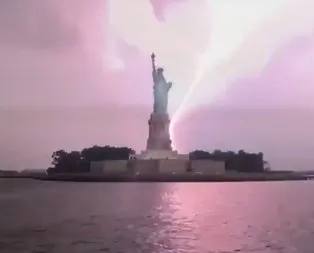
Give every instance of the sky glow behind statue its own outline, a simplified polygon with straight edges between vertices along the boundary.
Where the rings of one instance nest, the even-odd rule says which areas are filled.
[[[143,0],[132,2],[125,0],[110,0],[109,14],[113,33],[121,37],[128,43],[135,46],[145,54],[154,51],[159,55],[161,60],[169,69],[167,75],[171,77],[177,85],[184,90],[183,96],[177,89],[173,91],[175,98],[170,98],[170,113],[178,117],[186,111],[199,105],[210,103],[228,87],[224,87],[230,79],[238,78],[244,75],[254,75],[263,69],[276,50],[285,42],[295,36],[307,35],[312,30],[314,18],[310,17],[308,12],[313,9],[313,4],[306,1],[287,0],[267,1],[256,0],[227,4],[223,1],[216,0],[192,1],[183,1],[178,3],[170,4],[165,12],[165,22],[160,22],[154,17],[153,8],[149,1]],[[187,67],[190,60],[194,61],[192,69]],[[188,77],[182,75],[182,72],[188,72]],[[190,30],[199,30],[199,32],[190,33]],[[247,43],[255,46],[247,47]],[[179,65],[176,69],[175,64]],[[137,15],[140,11],[141,15]]]
[[[268,1],[246,1],[242,3],[226,3],[220,0],[186,1],[169,5],[164,14],[165,22],[159,22],[153,14],[153,6],[146,0],[140,0],[133,2],[126,0],[111,0],[109,10],[111,28],[116,35],[120,36],[128,43],[135,46],[145,54],[154,51],[160,56],[160,61],[164,63],[168,70],[167,76],[171,77],[176,85],[172,92],[169,111],[172,116],[172,126],[186,112],[198,106],[211,103],[228,88],[227,84],[231,81],[245,75],[255,75],[262,71],[276,50],[286,41],[297,35],[307,35],[313,26],[314,19],[304,14],[292,19],[297,9],[307,12],[313,9],[313,4],[303,1],[286,0]],[[255,47],[246,47],[247,43]],[[188,64],[191,60],[193,62],[192,66]],[[182,75],[182,71],[188,75]],[[189,28],[195,32],[190,32]],[[140,11],[141,15],[137,15]]]

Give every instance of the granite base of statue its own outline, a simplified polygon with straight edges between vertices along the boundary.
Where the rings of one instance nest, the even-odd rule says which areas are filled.
[[[164,114],[152,113],[148,122],[149,130],[149,137],[148,135],[146,150],[167,150],[172,151],[172,149],[170,135],[169,131],[170,121],[168,114]]]
[[[188,159],[188,155],[179,155],[176,151],[172,150],[170,134],[169,130],[170,124],[170,118],[167,110],[168,104],[168,94],[172,86],[172,82],[167,82],[163,74],[164,70],[161,68],[156,68],[155,61],[155,55],[153,54],[151,55],[152,63],[153,92],[154,103],[153,110],[148,121],[149,132],[147,141],[146,150],[132,157],[132,158],[144,160],[149,159]]]

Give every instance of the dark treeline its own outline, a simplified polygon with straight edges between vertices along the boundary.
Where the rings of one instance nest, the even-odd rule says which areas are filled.
[[[10,170],[0,170],[0,177],[13,177],[18,176],[19,172],[18,171]]]
[[[241,149],[238,153],[231,151],[226,151],[216,150],[211,153],[206,151],[201,150],[197,150],[190,153],[190,160],[203,159],[209,159],[219,161],[225,161],[225,167],[226,171],[249,172],[262,172],[270,170],[268,162],[263,160],[263,153],[253,154],[255,153],[247,153]]]
[[[94,146],[92,147],[83,149],[82,151],[75,151],[67,152],[63,150],[58,150],[52,154],[52,167],[48,168],[48,174],[61,173],[82,173],[89,172],[90,168],[90,161],[117,160],[128,160],[130,155],[136,153],[133,149],[126,147],[98,146]],[[255,154],[247,153],[242,150],[237,153],[231,151],[223,152],[225,151],[216,150],[212,153],[201,150],[197,150],[190,153],[190,160],[201,159],[210,159],[220,161],[225,161],[227,171],[248,172],[263,172],[269,170],[269,166],[267,162],[263,160],[263,154],[261,153]]]
[[[82,151],[75,151],[67,152],[63,150],[59,150],[53,153],[51,157],[52,159],[52,167],[48,168],[48,174],[57,173],[80,173],[89,172],[90,166],[91,161],[116,160],[125,160],[129,159],[129,155],[136,153],[133,149],[126,147],[99,146],[94,146],[92,147],[83,149]]]

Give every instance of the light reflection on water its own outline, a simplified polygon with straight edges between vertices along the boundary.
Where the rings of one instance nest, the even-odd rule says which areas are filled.
[[[286,252],[313,253],[314,245],[314,186],[313,181],[295,182],[231,183],[124,183],[117,184],[45,182],[26,180],[0,180],[0,252],[79,252],[215,252]]]

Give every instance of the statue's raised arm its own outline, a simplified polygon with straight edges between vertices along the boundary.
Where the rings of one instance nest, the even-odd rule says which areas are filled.
[[[155,57],[156,57],[154,53],[151,54],[152,66],[152,74],[154,83],[156,82],[157,78],[157,74],[155,61]]]

